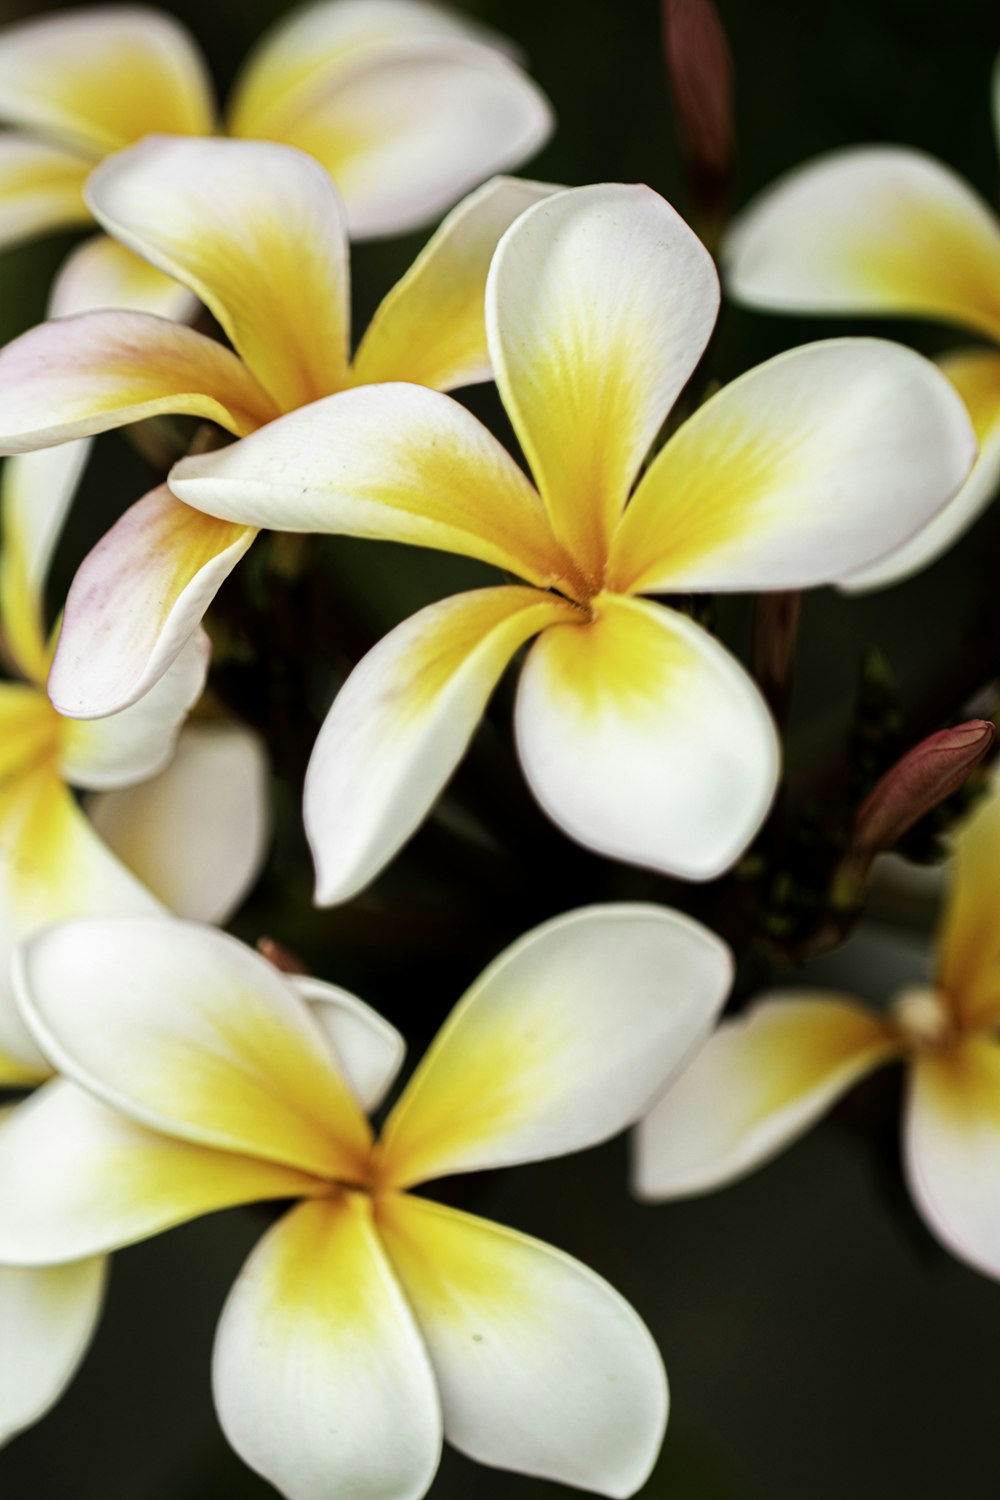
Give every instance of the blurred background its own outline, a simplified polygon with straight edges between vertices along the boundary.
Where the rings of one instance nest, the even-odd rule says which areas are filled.
[[[293,564],[277,549],[257,548],[222,593],[211,623],[216,645],[215,704],[241,712],[266,733],[274,757],[275,843],[269,867],[234,928],[250,942],[265,933],[292,947],[317,974],[353,988],[399,1024],[418,1055],[464,987],[503,945],[538,920],[587,901],[633,897],[677,903],[720,928],[740,951],[737,1003],[763,985],[803,978],[795,963],[821,910],[837,819],[899,750],[962,713],[1000,667],[1000,511],[995,506],[951,554],[913,582],[857,600],[818,590],[806,599],[787,730],[788,793],[779,820],[735,879],[696,891],[586,855],[555,832],[524,792],[510,748],[508,679],[438,815],[373,889],[337,912],[315,912],[298,807],[302,773],[316,727],[348,665],[415,606],[490,577],[478,564],[390,546],[310,537]],[[450,1183],[452,1200],[565,1247],[610,1279],[648,1320],[666,1358],[675,1403],[663,1456],[643,1495],[652,1500],[883,1500],[987,1500],[1000,1492],[995,1409],[1000,1380],[1000,1288],[951,1260],[920,1224],[900,1182],[897,1139],[900,1081],[891,1068],[862,1086],[806,1141],[741,1185],[686,1203],[646,1209],[629,1200],[625,1142],[572,1160]],[[999,164],[989,111],[989,75],[1000,37],[996,0],[845,0],[811,7],[796,0],[718,0],[734,59],[736,147],[728,206],[738,207],[782,170],[830,148],[871,141],[909,143],[942,158],[996,203]],[[209,1363],[214,1323],[230,1283],[270,1213],[246,1210],[217,1216],[116,1257],[106,1318],[86,1367],[55,1414],[0,1455],[0,1493],[49,1500],[262,1500],[271,1491],[227,1451],[210,1408]],[[569,185],[610,179],[648,182],[697,223],[699,210],[682,160],[664,63],[657,0],[455,0],[456,7],[515,38],[557,110],[557,134],[524,173]],[[923,972],[934,900],[917,893],[868,918],[841,950],[807,965],[809,983],[838,985],[879,1002]],[[935,353],[956,340],[933,326],[778,319],[724,306],[716,337],[687,401],[795,342],[852,331],[885,333]],[[134,445],[114,433],[100,440],[54,570],[56,605],[85,550],[152,480]],[[180,0],[164,7],[190,26],[207,55],[222,97],[247,51],[290,7],[277,0]],[[47,285],[73,240],[65,236],[0,256],[0,336],[9,338],[43,316]],[[563,1491],[447,1456],[433,1492],[436,1499],[541,1500]],[[355,248],[354,295],[358,327],[425,240],[418,235]],[[752,606],[692,602],[736,650],[746,653]],[[468,404],[510,440],[496,397],[478,390]],[[939,853],[934,823],[910,840],[909,852],[929,862]],[[2,0],[0,21],[13,21],[53,7]]]

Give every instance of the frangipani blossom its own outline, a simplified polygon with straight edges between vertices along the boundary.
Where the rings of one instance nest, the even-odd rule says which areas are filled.
[[[0,1060],[0,1088],[30,1088],[52,1071],[20,1020],[9,976],[11,952],[18,942],[56,920],[93,913],[159,912],[163,904],[205,920],[225,920],[257,876],[268,830],[264,756],[256,738],[240,727],[208,724],[183,731],[169,766],[181,720],[200,690],[207,662],[206,641],[196,638],[146,701],[122,715],[88,726],[58,716],[43,687],[50,654],[44,628],[41,587],[83,455],[84,443],[8,461],[2,478],[3,532],[0,554],[0,623],[6,655],[24,681],[0,683]],[[16,1269],[0,1264],[0,1444],[35,1420],[57,1399],[84,1355],[99,1313],[105,1277],[103,1258],[91,1257],[53,1270]],[[126,789],[101,791],[91,820],[77,804],[69,785]],[[0,1131],[18,1111],[0,1113]]]
[[[894,584],[926,567],[956,542],[994,497],[1000,484],[1000,215],[947,166],[914,149],[873,145],[833,152],[784,176],[736,219],[722,247],[727,290],[739,302],[777,312],[797,313],[903,315],[952,324],[990,341],[994,348],[966,347],[942,356],[938,362],[965,400],[976,430],[981,455],[967,483],[931,524],[874,566],[860,569],[842,585],[851,590]],[[1000,67],[994,72],[994,123],[1000,147]]]
[[[628,1304],[583,1265],[525,1236],[409,1192],[439,1177],[559,1156],[607,1139],[635,1120],[708,1031],[729,987],[732,960],[724,944],[691,920],[658,907],[597,906],[557,918],[517,941],[471,986],[421,1063],[375,1140],[364,1114],[382,1101],[400,1066],[399,1038],[349,994],[282,975],[251,950],[209,928],[137,918],[72,922],[35,938],[19,955],[19,991],[25,1019],[63,1076],[36,1094],[0,1132],[0,1260],[29,1267],[63,1265],[134,1242],[208,1211],[263,1199],[298,1200],[253,1251],[227,1302],[217,1335],[213,1374],[216,1404],[225,1433],[242,1458],[292,1500],[363,1494],[367,1500],[419,1500],[437,1470],[442,1437],[483,1462],[625,1497],[641,1487],[658,1453],[668,1412],[664,1369],[649,1333]]]
[[[322,395],[379,380],[412,380],[445,389],[490,378],[482,299],[490,258],[503,231],[522,210],[553,190],[540,184],[499,178],[482,186],[453,211],[380,307],[351,359],[348,241],[340,198],[319,164],[295,149],[266,143],[158,138],[110,158],[93,175],[86,191],[98,217],[117,237],[192,290],[214,313],[237,352],[183,325],[141,312],[98,311],[44,323],[0,351],[0,450],[23,452],[65,442],[161,413],[187,413],[209,419],[239,437]],[[84,718],[116,712],[140,699],[178,656],[220,586],[255,538],[255,528],[219,522],[183,504],[162,485],[132,506],[84,563],[71,590],[49,689],[61,712]]]
[[[337,698],[319,737],[306,780],[305,818],[317,865],[319,902],[345,901],[372,879],[424,818],[465,749],[491,691],[518,648],[537,635],[522,672],[515,717],[520,759],[538,801],[565,832],[603,853],[697,880],[717,876],[743,851],[767,812],[778,776],[778,745],[771,718],[753,682],[715,639],[684,614],[642,597],[646,594],[796,588],[841,578],[892,548],[936,513],[966,476],[976,448],[968,416],[953,389],[930,363],[897,345],[875,340],[837,340],[794,351],[750,372],[708,400],[641,469],[667,414],[701,357],[717,315],[718,285],[710,255],[670,206],[645,187],[606,185],[563,191],[528,209],[505,234],[493,259],[485,295],[489,351],[501,396],[537,482],[537,491],[491,434],[451,399],[411,384],[371,386],[302,408],[229,448],[181,461],[168,480],[181,499],[226,523],[385,537],[467,554],[525,580],[436,602],[395,629],[360,663]]]
[[[320,0],[281,22],[253,53],[237,82],[224,122],[219,119],[205,63],[187,31],[165,12],[141,6],[83,8],[14,24],[0,32],[0,118],[15,132],[0,136],[0,246],[91,221],[83,187],[99,160],[154,133],[206,137],[225,130],[238,137],[286,142],[314,155],[339,184],[352,237],[393,234],[431,222],[480,180],[522,161],[541,145],[551,130],[551,114],[544,96],[507,55],[507,43],[455,14],[417,0]],[[125,248],[101,236],[71,255],[61,276],[101,278],[109,307],[137,306],[172,313],[179,288]]]
[[[909,1072],[904,1122],[904,1166],[914,1202],[931,1230],[951,1252],[986,1274],[1000,1279],[1000,914],[996,893],[1000,854],[1000,794],[992,793],[955,837],[949,896],[939,935],[933,986],[902,991],[887,1014],[880,1014],[845,995],[822,992],[781,992],[763,997],[744,1015],[722,1024],[641,1125],[637,1137],[636,1185],[641,1197],[658,1201],[700,1193],[741,1178],[803,1134],[854,1082],[885,1062],[903,1059]]]

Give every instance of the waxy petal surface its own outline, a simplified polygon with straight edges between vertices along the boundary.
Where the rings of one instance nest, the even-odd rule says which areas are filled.
[[[5,248],[55,230],[60,230],[89,222],[90,214],[81,191],[92,163],[75,153],[25,136],[0,134],[0,247]]]
[[[427,606],[384,637],[359,663],[336,698],[314,747],[305,782],[304,816],[317,870],[317,901],[323,905],[346,900],[372,880],[423,821],[465,751],[494,687],[519,646],[547,625],[580,616],[573,605],[530,588],[500,587],[473,591]]]
[[[124,146],[153,130],[182,134],[208,134],[214,126],[211,87],[203,63],[188,33],[174,20],[159,10],[137,6],[108,6],[61,12],[4,28],[0,36],[0,118],[77,147],[96,157]]]
[[[498,242],[511,223],[529,207],[557,190],[545,184],[508,178],[496,178],[471,194],[448,216],[409,269],[379,306],[360,344],[351,374],[355,385],[398,379],[443,390],[491,379],[492,371],[486,337],[484,304],[487,275]]]
[[[217,930],[171,919],[134,917],[70,923],[44,933],[19,950],[17,981],[21,1008],[44,1052],[60,1070],[139,1123],[195,1143],[245,1153],[321,1175],[355,1177],[365,1163],[371,1134],[309,1010],[285,978],[261,957]]]
[[[585,908],[544,924],[508,948],[467,991],[431,1047],[388,1120],[378,1147],[381,1180],[394,1188],[453,1173],[559,1156],[607,1139],[640,1117],[668,1080],[706,1036],[729,990],[732,957],[723,943],[699,924],[664,908],[639,904]]]
[[[202,1215],[242,1203],[301,1196],[324,1191],[324,1183],[287,1167],[188,1143],[142,1127],[62,1078],[46,1084],[16,1109],[0,1132],[0,1194],[5,1209],[0,1220],[0,1264],[19,1266],[57,1265],[116,1249]]]
[[[913,1067],[907,1104],[904,1143],[906,1172],[912,1194],[929,1227],[950,1251],[987,1276],[1000,1279],[1000,1046],[993,1037],[972,1037],[951,1049],[921,1054]]]
[[[98,311],[50,321],[27,332],[0,351],[0,453],[23,452],[106,431],[159,414],[189,414],[213,421],[239,436],[275,416],[274,404],[236,355],[219,343],[167,319],[140,312]]]
[[[669,440],[644,477],[615,537],[608,586],[637,593],[798,588],[843,579],[906,541],[937,514],[965,481],[976,455],[975,433],[960,397],[934,364],[889,340],[835,339],[793,349],[751,370],[713,396]]]
[[[596,600],[593,624],[548,630],[532,647],[521,674],[515,719],[519,755],[528,781],[545,811],[569,836],[605,855],[693,879],[712,879],[731,866],[753,838],[768,811],[778,779],[779,747],[772,719],[756,687],[745,671],[709,633],[684,616],[648,601],[603,595]]]
[[[745,1015],[721,1025],[640,1124],[636,1139],[635,1186],[641,1198],[656,1200],[697,1194],[730,1183],[764,1163],[808,1130],[858,1079],[900,1051],[899,1038],[875,1016],[844,996],[817,992],[763,998]]]
[[[0,1267],[0,1445],[44,1416],[63,1394],[88,1349],[100,1314],[105,1280],[105,1261],[99,1257],[67,1265],[34,1269]]]
[[[227,1302],[218,1331],[213,1368],[215,1400],[223,1430],[240,1457],[290,1500],[328,1500],[334,1495],[377,1500],[419,1500],[431,1483],[440,1458],[441,1416],[433,1373],[414,1319],[372,1223],[370,1200],[361,1195],[345,1195],[295,1208],[266,1235],[247,1262]]]
[[[405,1056],[405,1041],[396,1029],[369,1006],[345,990],[315,978],[294,976],[291,980],[294,989],[308,1004],[316,1021],[331,1045],[339,1067],[361,1107],[367,1114],[376,1111],[395,1081]]]
[[[751,305],[792,312],[907,314],[963,325],[1000,339],[1000,219],[959,176],[933,158],[902,147],[863,147],[834,153],[787,174],[746,210],[731,230],[724,247],[723,262],[729,293]]]
[[[171,763],[155,778],[124,789],[103,793],[88,800],[87,813],[96,831],[112,851],[175,915],[222,926],[240,905],[262,869],[270,828],[268,765],[263,745],[256,733],[237,723],[188,724],[181,732]]]
[[[720,296],[712,257],[676,212],[661,197],[642,186],[603,185],[565,191],[530,209],[505,235],[494,260],[487,288],[486,319],[497,385],[559,537],[599,587],[611,534],[655,435],[701,357],[715,322]]]
[[[267,142],[152,138],[104,162],[89,178],[86,197],[98,221],[118,240],[191,289],[212,312],[252,372],[282,410],[293,409],[345,386],[349,336],[349,272],[346,234],[339,199],[326,173],[316,162],[289,148]]]
[[[84,312],[115,310],[146,312],[178,322],[185,322],[193,318],[199,302],[192,292],[123,245],[103,234],[96,234],[77,246],[62,264],[54,282],[48,310],[49,318],[61,318]]]
[[[214,452],[184,459],[170,472],[170,489],[186,503],[224,520],[281,530],[336,533],[411,543],[479,558],[544,587],[558,583],[572,567],[554,539],[535,491],[497,440],[463,408],[448,397],[414,384],[384,384],[347,391],[280,418],[248,440]]]
[[[49,693],[59,712],[73,718],[92,718],[116,713],[143,699],[187,648],[215,594],[257,536],[256,529],[213,519],[182,503],[162,485],[132,505],[86,557],[71,584],[48,684]]]

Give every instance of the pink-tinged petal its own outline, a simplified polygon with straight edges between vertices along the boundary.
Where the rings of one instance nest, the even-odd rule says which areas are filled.
[[[193,317],[198,305],[197,299],[186,287],[158,270],[126,247],[100,233],[84,241],[66,258],[54,282],[48,310],[49,317],[54,319],[100,310],[123,310],[149,313],[178,322],[187,322]]]
[[[756,367],[711,397],[666,443],[643,478],[615,536],[607,586],[632,593],[799,588],[843,579],[898,547],[941,511],[967,478],[976,456],[976,435],[960,396],[931,361],[885,339],[847,338],[800,346]]]
[[[1000,337],[1000,221],[988,204],[946,166],[914,150],[891,147],[863,147],[832,153],[788,174],[747,208],[730,230],[722,255],[728,288],[738,301],[790,312],[906,314],[965,325],[994,338]]]
[[[60,1071],[141,1124],[191,1142],[283,1164],[318,1175],[355,1181],[365,1169],[372,1134],[311,1012],[289,982],[260,955],[215,929],[164,917],[133,917],[72,921],[47,930],[21,947],[14,965],[21,1011],[42,1049]]]
[[[494,259],[487,288],[486,309],[489,344],[500,392],[559,537],[599,587],[611,534],[654,437],[704,351],[716,319],[720,291],[712,257],[672,207],[647,187],[609,184],[564,191],[528,210],[505,235]]]
[[[991,1035],[970,1036],[952,1048],[926,1051],[917,1057],[912,1072],[906,1112],[905,1161],[907,1176],[914,1200],[932,1231],[951,1252],[987,1276],[1000,1280],[1000,1045]]]
[[[52,320],[31,330],[0,350],[0,453],[24,452],[109,430],[152,416],[172,413],[201,416],[240,436],[274,417],[275,405],[235,354],[219,343],[180,324],[143,312],[100,311]]]
[[[493,378],[487,343],[484,305],[486,282],[491,260],[499,240],[513,221],[530,206],[557,191],[547,184],[497,177],[470,195],[447,217],[416,260],[379,306],[361,342],[353,363],[352,380],[356,385],[386,380],[403,380],[444,390]]]
[[[99,1319],[106,1276],[106,1262],[100,1257],[69,1264],[39,1269],[0,1267],[0,1445],[42,1418],[60,1399],[87,1352]]]
[[[520,680],[516,711],[517,745],[527,780],[546,813],[570,836],[605,855],[696,880],[712,879],[731,866],[750,843],[767,814],[779,777],[779,744],[768,709],[748,674],[710,634],[684,616],[652,602],[602,594],[595,602],[593,622],[575,628],[557,627],[545,632],[530,650]]]
[[[172,761],[157,777],[134,786],[96,795],[86,805],[90,820],[109,848],[175,915],[218,925],[225,924],[241,904],[262,869],[270,833],[269,770],[264,745],[254,732],[238,723],[188,723],[181,732]]]
[[[183,721],[202,693],[208,669],[211,647],[206,633],[199,631],[186,645],[153,688],[134,704],[118,713],[94,720],[62,720],[59,747],[60,772],[68,784],[97,791],[129,786],[163,772],[172,757]]]
[[[662,1361],[650,1334],[633,1309],[607,1283],[577,1261],[540,1242],[500,1226],[418,1198],[388,1193],[378,1199],[377,1224],[428,1348],[441,1395],[446,1440],[470,1457],[498,1468],[537,1476],[614,1497],[632,1496],[647,1479],[661,1447],[667,1420],[668,1392]]]
[[[728,1184],[760,1166],[806,1132],[858,1079],[901,1051],[899,1035],[851,999],[828,993],[797,992],[761,998],[747,1014],[721,1024],[641,1123],[636,1136],[635,1185],[640,1198],[659,1200],[694,1195]]]
[[[210,309],[245,362],[281,409],[288,410],[329,394],[346,385],[349,336],[349,274],[346,233],[339,198],[326,173],[315,161],[285,146],[262,141],[200,140],[154,137],[105,161],[88,180],[86,197],[97,219],[111,235],[194,292]]]
[[[78,154],[25,136],[0,134],[0,249],[20,243],[50,232],[89,223],[91,217],[81,192],[91,164]]]
[[[236,1204],[322,1193],[328,1186],[290,1167],[184,1142],[140,1126],[64,1079],[47,1083],[14,1111],[0,1130],[0,1192],[5,1210],[0,1218],[0,1265],[34,1267],[58,1265],[87,1258],[152,1236],[180,1223]]]
[[[393,1110],[377,1148],[381,1182],[396,1188],[452,1173],[549,1158],[596,1144],[635,1122],[708,1033],[729,991],[733,958],[724,944],[700,924],[666,908],[636,904],[590,907],[564,915],[532,931],[499,956],[460,1001]]]
[[[465,751],[494,687],[517,649],[533,635],[553,622],[579,614],[570,604],[529,588],[500,587],[474,591],[428,606],[393,630],[361,660],[336,698],[318,737],[307,772],[304,797],[305,822],[317,869],[316,901],[324,905],[345,901],[370,882],[423,821]]]
[[[172,17],[151,8],[128,5],[64,11],[8,26],[0,34],[0,117],[47,137],[70,144],[96,157],[121,147],[153,130],[183,134],[205,134],[213,129],[212,89],[202,60],[187,32]]]
[[[332,1048],[340,1069],[363,1110],[372,1114],[380,1105],[396,1079],[405,1056],[405,1041],[397,1030],[369,1006],[345,990],[309,976],[292,976],[290,982],[309,1008]]]
[[[70,589],[48,684],[49,695],[61,714],[85,720],[117,713],[136,703],[156,685],[188,645],[219,588],[255,539],[256,529],[217,521],[177,500],[164,485],[131,506],[84,560]]]
[[[334,1495],[368,1500],[417,1500],[426,1493],[439,1464],[441,1441],[441,1415],[434,1375],[411,1310],[382,1248],[367,1195],[346,1194],[295,1208],[266,1235],[243,1268],[221,1316],[213,1364],[213,1389],[223,1431],[241,1458],[290,1500],[328,1500]]]
[[[979,448],[979,456],[968,478],[950,502],[908,542],[872,566],[843,579],[840,586],[847,592],[860,592],[897,583],[929,566],[959,539],[997,495],[1000,484],[1000,355],[989,350],[964,350],[942,357],[937,363],[960,394],[971,417]]]
[[[0,513],[2,517],[2,547],[0,551],[0,610],[5,648],[22,674],[37,685],[45,682],[51,655],[44,606],[44,587],[50,561],[89,453],[90,443],[84,439],[54,448],[12,456],[4,462],[0,484]]]

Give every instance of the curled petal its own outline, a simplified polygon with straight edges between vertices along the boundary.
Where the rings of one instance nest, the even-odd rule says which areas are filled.
[[[446,1440],[472,1458],[500,1468],[539,1476],[614,1497],[632,1496],[645,1482],[660,1450],[667,1419],[668,1393],[662,1362],[650,1334],[633,1310],[610,1286],[578,1262],[544,1244],[494,1224],[413,1196],[388,1194],[378,1200],[377,1225],[427,1344],[441,1395]]]
[[[378,1108],[395,1081],[405,1055],[405,1042],[400,1033],[369,1006],[341,988],[307,976],[295,976],[291,980],[294,989],[309,1005],[313,1015],[332,1047],[341,1070],[363,1110],[371,1114]]]
[[[670,1077],[708,1033],[727,994],[731,978],[731,955],[723,943],[694,921],[666,909],[636,904],[590,907],[547,922],[507,949],[466,993],[439,1034],[389,1118],[379,1144],[381,1180],[395,1188],[451,1173],[563,1155],[608,1138],[641,1116]]]
[[[588,625],[548,630],[532,647],[522,672],[516,708],[517,743],[526,777],[543,808],[565,832],[585,845],[610,856],[700,881],[716,877],[733,864],[755,835],[768,811],[778,780],[779,746],[771,717],[753,681],[712,636],[684,616],[647,601],[604,595],[595,601],[595,619]]]

